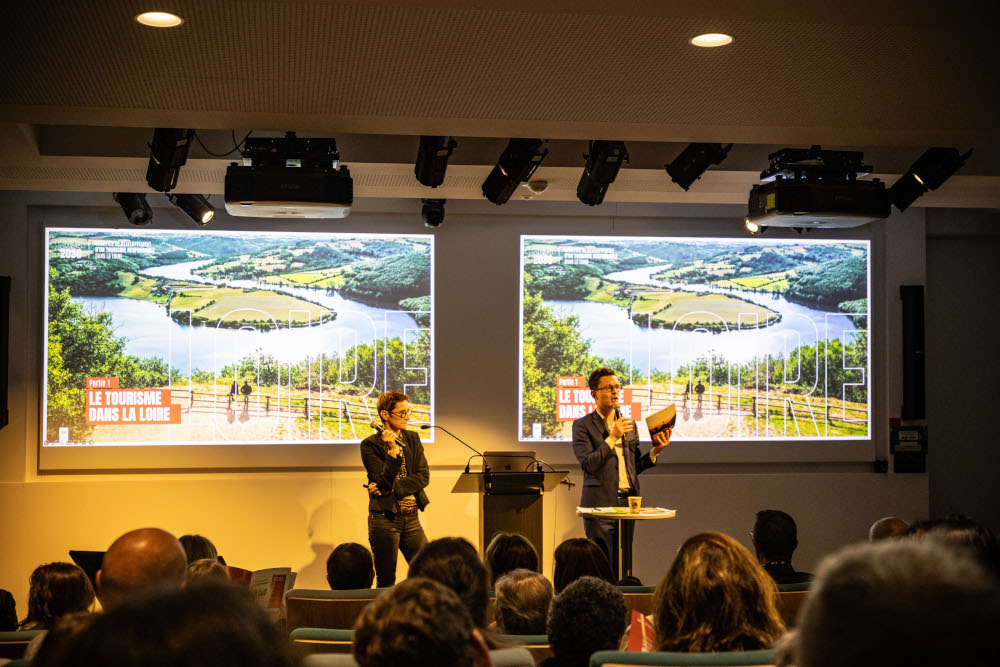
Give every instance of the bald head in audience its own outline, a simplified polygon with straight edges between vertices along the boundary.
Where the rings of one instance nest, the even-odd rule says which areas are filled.
[[[113,607],[136,592],[153,588],[179,587],[183,585],[187,572],[187,556],[179,541],[169,532],[156,528],[142,528],[126,533],[114,541],[105,554],[96,578],[99,597],[104,608]]]
[[[909,524],[901,518],[895,517],[884,517],[873,524],[869,531],[869,542],[875,542],[900,535],[909,528]]]

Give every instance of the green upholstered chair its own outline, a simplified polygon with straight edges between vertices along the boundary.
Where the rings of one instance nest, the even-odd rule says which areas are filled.
[[[29,643],[36,636],[45,631],[41,630],[22,630],[20,631],[8,631],[0,632],[0,658],[13,660],[18,659],[23,657]]]
[[[353,631],[342,629],[304,628],[300,627],[293,630],[290,634],[291,643],[295,646],[300,647],[309,653],[333,653],[350,654],[352,651]]]
[[[297,628],[351,629],[364,608],[386,589],[333,590],[292,589],[285,594],[286,617],[286,629],[290,632]]]
[[[740,667],[773,665],[773,651],[769,650],[754,651],[723,652],[703,653],[647,652],[599,651],[591,656],[590,667],[621,667],[642,666],[673,667]]]

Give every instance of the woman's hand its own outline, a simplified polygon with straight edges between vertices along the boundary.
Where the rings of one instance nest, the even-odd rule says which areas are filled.
[[[400,433],[385,425],[381,433],[383,442],[387,445],[388,451],[388,455],[396,458],[400,455],[401,449],[397,441]]]

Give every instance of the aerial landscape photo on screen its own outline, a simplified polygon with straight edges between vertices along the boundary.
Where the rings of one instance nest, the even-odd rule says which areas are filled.
[[[789,239],[521,236],[520,381],[520,440],[570,440],[572,421],[594,410],[595,402],[585,381],[591,370],[603,365],[615,370],[623,388],[619,397],[623,414],[635,420],[641,437],[649,437],[643,419],[673,403],[678,415],[673,437],[695,440],[853,440],[870,438],[870,358],[869,345],[870,271],[869,242]]]
[[[389,389],[409,394],[413,422],[431,422],[433,407],[433,236],[427,235],[345,234],[51,228],[46,230],[46,288],[43,408],[43,446],[357,442],[371,433],[377,395]]]

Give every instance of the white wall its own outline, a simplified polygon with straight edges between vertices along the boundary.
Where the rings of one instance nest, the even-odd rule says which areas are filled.
[[[28,257],[41,229],[29,225],[27,205],[83,205],[94,219],[120,224],[109,195],[5,193],[0,194],[0,272],[14,277],[11,313],[11,425],[0,432],[0,516],[4,517],[5,548],[0,550],[0,586],[13,591],[23,615],[29,574],[38,563],[67,559],[68,548],[103,549],[123,531],[142,525],[159,525],[178,534],[197,531],[210,537],[231,564],[252,568],[289,564],[300,572],[299,586],[323,587],[323,561],[335,543],[350,540],[366,543],[366,497],[358,485],[363,470],[353,456],[338,457],[328,468],[245,471],[237,460],[224,470],[74,474],[38,472],[37,447],[41,319],[37,282],[39,257]],[[797,518],[801,532],[796,566],[811,570],[822,555],[845,543],[863,538],[871,521],[888,514],[925,518],[928,510],[927,475],[877,475],[870,472],[872,457],[885,455],[888,412],[898,411],[898,363],[892,362],[896,307],[886,302],[886,294],[898,294],[898,284],[923,280],[923,212],[913,211],[878,226],[874,233],[876,275],[882,274],[873,291],[873,321],[888,321],[889,336],[873,336],[875,414],[873,444],[866,459],[846,461],[814,456],[804,449],[790,458],[783,447],[748,445],[746,458],[733,451],[716,460],[715,449],[682,442],[667,450],[661,464],[643,475],[643,493],[649,502],[678,509],[678,517],[640,528],[636,543],[635,572],[646,583],[656,583],[680,542],[695,531],[724,530],[746,544],[756,509],[783,508]],[[500,209],[484,202],[449,202],[446,223],[436,231],[437,420],[481,449],[517,449],[517,372],[518,236],[523,233],[663,235],[740,235],[741,207],[703,207],[668,205],[608,205],[598,208],[516,201]],[[432,469],[429,508],[423,520],[428,536],[462,535],[476,542],[478,531],[476,498],[448,493],[467,457],[461,446],[441,437],[426,450]],[[256,222],[266,228],[396,232],[422,232],[416,202],[362,200],[347,221],[313,224]],[[557,541],[583,533],[575,512],[580,486],[555,490],[546,500],[547,561]],[[568,466],[576,483],[582,477],[568,444],[528,446],[552,464]],[[156,210],[156,220],[177,220],[170,209]],[[53,208],[31,214],[63,215]],[[230,225],[220,214],[218,227]]]

